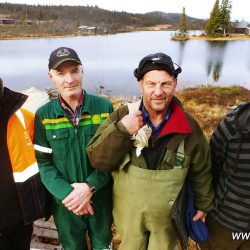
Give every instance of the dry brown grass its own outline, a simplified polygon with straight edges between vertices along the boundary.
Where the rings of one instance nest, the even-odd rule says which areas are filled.
[[[223,87],[213,86],[199,86],[201,87],[189,88],[185,89],[176,93],[176,95],[181,101],[185,109],[196,118],[204,132],[208,140],[215,129],[218,124],[225,116],[232,107],[242,102],[249,101],[250,99],[250,90],[240,86]]]
[[[112,228],[113,238],[112,240],[113,250],[118,250],[119,245],[121,242],[121,240],[119,234],[118,234],[116,226],[114,225]]]
[[[206,136],[209,139],[212,133],[218,124],[220,120],[222,120],[225,116],[229,109],[228,107],[224,107],[219,105],[216,105],[209,107],[208,104],[203,104],[197,105],[194,101],[190,101],[185,104],[185,107],[188,112],[194,116],[197,121],[198,121]]]
[[[149,30],[158,31],[161,30],[167,30],[172,28],[174,26],[170,24],[158,24],[160,25],[151,26],[146,29]]]
[[[10,40],[27,39],[44,38],[48,38],[52,37],[54,38],[58,37],[73,36],[70,34],[68,34],[64,32],[54,32],[56,33],[48,32],[44,32],[43,30],[39,30],[39,28],[35,26],[21,25],[0,25],[0,40]]]

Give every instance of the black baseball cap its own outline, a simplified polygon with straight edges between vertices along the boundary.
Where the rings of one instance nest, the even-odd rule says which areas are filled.
[[[178,74],[181,73],[182,69],[176,64],[172,61],[171,57],[163,53],[159,52],[160,53],[150,54],[146,56],[139,62],[139,66],[134,71],[134,75],[137,79],[139,81],[142,79],[145,74],[146,73],[153,70],[163,70],[167,72],[171,75],[177,78]],[[177,69],[175,69],[174,64],[177,65]]]
[[[76,52],[73,49],[65,47],[60,47],[56,49],[50,54],[48,68],[50,69],[48,70],[55,69],[62,63],[66,61],[74,61],[81,65],[82,65],[81,61],[78,56]]]

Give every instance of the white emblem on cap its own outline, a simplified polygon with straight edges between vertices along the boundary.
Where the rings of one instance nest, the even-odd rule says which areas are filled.
[[[69,49],[68,51],[65,47],[65,49],[61,49],[57,51],[57,57],[61,57],[68,56],[70,55]]]
[[[161,57],[156,57],[151,59],[152,61],[156,61],[161,59]]]

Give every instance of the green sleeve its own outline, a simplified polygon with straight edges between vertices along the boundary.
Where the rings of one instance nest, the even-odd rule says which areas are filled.
[[[47,139],[46,134],[45,127],[42,122],[43,118],[42,117],[42,113],[38,110],[35,117],[35,130],[34,141],[36,153],[37,163],[38,161],[39,170],[42,182],[51,194],[59,200],[63,200],[73,189],[70,184],[66,181],[57,169],[54,164],[52,156],[53,152],[49,143]]]
[[[212,185],[211,166],[211,157],[209,147],[206,139],[203,133],[194,151],[194,154],[191,159],[190,167],[188,175],[188,181],[191,183],[195,198],[195,207],[200,210],[205,212],[210,211],[213,207],[213,201],[214,197]]]
[[[132,147],[132,143],[130,139],[130,135],[120,121],[122,117],[126,115],[128,111],[127,106],[125,106],[113,112],[100,126],[96,132],[94,136],[87,146],[87,153],[92,166],[100,171],[110,172],[116,169],[119,165],[119,164]]]
[[[110,173],[101,172],[97,170],[94,170],[88,177],[86,180],[88,183],[95,187],[97,191],[101,189],[105,186],[110,182],[112,178]],[[109,109],[109,113],[112,113],[113,111],[113,107],[111,103],[110,102]]]

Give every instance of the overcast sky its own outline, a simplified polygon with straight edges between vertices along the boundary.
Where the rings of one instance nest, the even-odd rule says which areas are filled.
[[[88,5],[93,6],[97,5],[98,7],[109,10],[124,11],[134,13],[144,13],[152,11],[160,11],[167,12],[178,13],[182,12],[182,8],[185,7],[187,15],[198,18],[208,18],[211,11],[216,0],[152,0],[88,0],[25,0],[0,0],[0,2],[19,3],[29,4],[54,5],[80,5],[84,6]],[[250,0],[232,0],[232,19],[235,20],[242,20],[242,19],[250,21]]]

